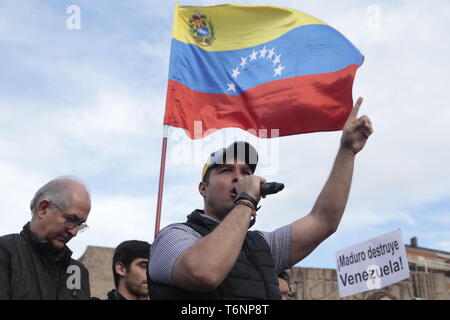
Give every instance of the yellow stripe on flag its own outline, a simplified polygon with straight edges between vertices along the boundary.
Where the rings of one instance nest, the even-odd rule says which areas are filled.
[[[228,4],[208,7],[178,6],[177,2],[175,12],[173,34],[173,38],[182,42],[196,45],[207,51],[221,51],[241,49],[255,46],[275,39],[295,28],[305,25],[314,24],[327,24],[320,20],[302,12],[287,8],[271,6],[248,6],[233,4]],[[209,41],[207,37],[197,41],[193,32],[193,17],[197,14],[204,16],[201,20],[209,30]],[[213,37],[210,36],[213,31]]]

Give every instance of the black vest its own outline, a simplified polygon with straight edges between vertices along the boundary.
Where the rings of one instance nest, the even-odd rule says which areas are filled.
[[[216,290],[209,292],[194,292],[175,287],[153,282],[149,277],[149,288],[151,292],[151,300],[217,299],[237,299],[280,300],[281,298],[278,281],[270,248],[263,236],[259,233],[255,231],[248,231],[243,244],[242,248],[235,265],[222,283]],[[210,219],[200,215],[201,210],[196,210],[189,215],[186,224],[194,230],[204,237],[215,229],[218,223]]]

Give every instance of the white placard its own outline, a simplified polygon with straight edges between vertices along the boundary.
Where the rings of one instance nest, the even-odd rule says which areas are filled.
[[[374,238],[354,245],[336,252],[337,272],[337,278],[340,296],[343,297],[370,290],[379,289],[409,277],[409,269],[406,252],[400,229],[399,229]]]

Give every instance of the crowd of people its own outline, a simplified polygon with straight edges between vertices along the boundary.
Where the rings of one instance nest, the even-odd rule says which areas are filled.
[[[368,116],[356,117],[363,99],[358,99],[344,126],[337,155],[330,175],[310,212],[305,216],[299,215],[295,221],[270,232],[249,229],[255,224],[256,216],[260,213],[261,187],[267,180],[254,174],[258,163],[258,154],[255,148],[247,142],[236,142],[211,154],[203,169],[198,189],[204,203],[203,209],[197,209],[188,215],[186,222],[169,225],[162,229],[151,244],[135,240],[124,242],[117,247],[114,254],[112,270],[116,288],[108,293],[108,299],[116,300],[145,299],[257,299],[280,300],[292,297],[286,271],[308,255],[323,241],[336,231],[343,215],[349,194],[356,154],[362,149],[373,130]],[[72,253],[66,244],[81,231],[88,228],[86,223],[91,209],[91,199],[87,187],[79,180],[73,177],[60,177],[49,182],[37,191],[30,204],[31,219],[19,234],[12,234],[0,237],[0,299],[91,299],[88,270],[79,262],[71,258]]]

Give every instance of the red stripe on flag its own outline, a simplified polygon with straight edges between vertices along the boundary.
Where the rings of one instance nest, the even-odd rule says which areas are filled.
[[[237,96],[222,94],[212,94],[195,91],[173,80],[169,80],[164,123],[176,127],[185,128],[190,138],[196,139],[204,137],[219,129],[227,127],[236,127],[246,130],[251,129],[256,130],[255,136],[262,137],[271,137],[270,129],[279,129],[279,136],[284,136],[312,132],[341,130],[353,106],[352,93],[352,85],[358,65],[351,65],[336,72],[323,74],[302,76],[269,82],[250,89]],[[194,131],[194,121],[201,121],[201,130]],[[266,136],[261,128],[268,131]]]

